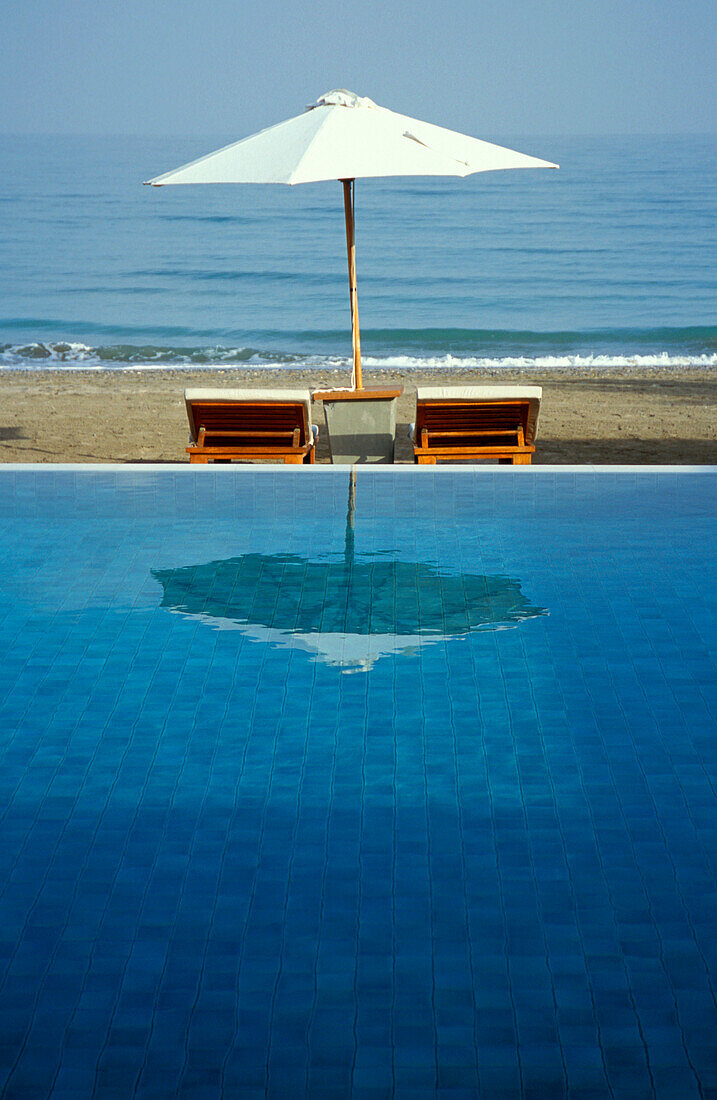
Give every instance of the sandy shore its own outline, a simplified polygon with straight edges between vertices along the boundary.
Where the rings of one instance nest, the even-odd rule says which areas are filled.
[[[187,386],[306,386],[312,389],[347,385],[347,373],[232,368],[221,370],[118,371],[114,372],[21,371],[0,373],[0,462],[186,462],[187,427],[182,391]],[[698,464],[717,463],[717,370],[654,370],[637,374],[623,369],[573,377],[562,372],[502,372],[499,376],[480,372],[367,372],[364,382],[401,382],[406,388],[398,406],[397,461],[412,461],[406,426],[414,417],[416,384],[536,383],[544,387],[535,463],[659,463]],[[317,456],[319,462],[330,461],[325,430],[321,434]],[[322,428],[324,424],[322,405],[317,402],[314,420]]]

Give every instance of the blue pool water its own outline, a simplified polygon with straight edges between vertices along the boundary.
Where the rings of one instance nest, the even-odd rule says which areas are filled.
[[[24,467],[0,475],[2,663],[0,702],[0,1086],[3,1097],[486,1097],[709,1097],[717,1091],[715,724],[715,471],[359,470],[353,495],[348,471],[301,469],[46,470]]]

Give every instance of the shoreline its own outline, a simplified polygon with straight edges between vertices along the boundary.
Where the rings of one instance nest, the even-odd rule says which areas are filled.
[[[717,464],[717,370],[711,367],[671,367],[590,368],[571,375],[567,368],[521,368],[486,370],[364,368],[364,383],[399,383],[405,387],[397,409],[397,462],[412,462],[407,423],[414,419],[416,385],[454,385],[520,383],[542,385],[543,396],[534,464]],[[0,378],[0,462],[186,462],[187,424],[182,391],[189,386],[305,387],[314,390],[348,385],[347,370],[280,367],[128,367],[119,368],[1,369]],[[313,420],[320,427],[317,462],[330,461],[321,402],[314,404]]]
[[[362,356],[363,374],[375,376],[374,380],[388,376],[414,377],[432,375],[439,377],[467,376],[480,377],[484,381],[495,376],[550,376],[569,377],[577,380],[599,378],[604,376],[643,379],[656,374],[665,377],[689,374],[717,378],[717,361],[699,361],[697,357],[689,361],[661,360],[646,363],[634,361],[640,356],[625,357],[628,362],[620,362],[620,355],[605,362],[575,363],[541,362],[539,357],[523,362],[510,362],[510,357],[467,364],[458,359],[454,362],[442,364],[416,358],[409,364],[378,364]],[[78,374],[86,376],[136,374],[175,374],[179,377],[189,374],[234,374],[264,376],[268,372],[280,377],[290,374],[311,377],[349,377],[351,362],[334,365],[310,362],[304,363],[213,363],[207,364],[185,363],[119,362],[110,360],[92,365],[71,362],[63,366],[55,365],[42,366],[0,362],[0,377],[45,375],[70,376]]]

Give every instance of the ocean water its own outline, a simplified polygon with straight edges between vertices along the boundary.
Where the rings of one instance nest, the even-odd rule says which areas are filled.
[[[359,305],[365,366],[374,367],[561,367],[576,371],[608,365],[717,366],[717,137],[510,137],[485,133],[486,137],[560,163],[560,170],[483,173],[468,178],[360,180],[356,188]],[[12,136],[6,140],[0,195],[0,364],[7,368],[121,368],[227,364],[342,366],[348,363],[350,341],[342,193],[338,183],[295,187],[245,186],[142,188],[141,182],[241,135],[227,134],[177,139]]]

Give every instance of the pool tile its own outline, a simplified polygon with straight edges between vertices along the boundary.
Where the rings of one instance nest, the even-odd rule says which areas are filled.
[[[709,768],[714,766],[715,623],[701,579],[714,559],[714,474],[580,476],[536,471],[518,483],[486,470],[394,477],[359,470],[353,561],[389,586],[376,585],[371,615],[399,633],[441,608],[443,637],[359,661],[347,642],[324,654],[294,632],[297,615],[323,614],[322,629],[347,623],[347,605],[323,608],[325,589],[343,594],[347,473],[298,482],[268,471],[203,471],[206,495],[186,494],[187,472],[95,473],[22,471],[0,481],[7,573],[5,619],[14,632],[0,692],[0,793],[3,843],[0,849],[0,1063],[11,1094],[68,1095],[97,1088],[104,1095],[190,1096],[312,1095],[549,1097],[636,1096],[690,1097],[717,1088],[711,986],[717,904],[712,858],[717,832]],[[301,590],[262,588],[257,570],[250,584],[251,633],[230,608],[239,593],[225,566],[243,553],[267,570],[286,569],[308,547]],[[196,609],[186,595],[173,603],[156,578],[206,566],[216,585]],[[449,631],[451,584],[460,576],[467,633]],[[481,602],[464,605],[476,577],[496,591],[488,623]],[[524,601],[525,617],[506,625],[495,608],[505,596]],[[369,584],[354,593],[366,613]],[[409,581],[396,605],[397,576]],[[51,549],[33,559],[34,540]],[[302,509],[302,539],[292,525]]]

